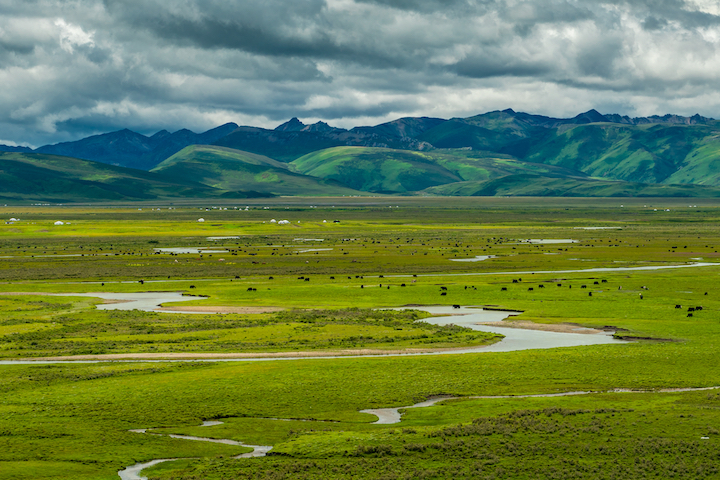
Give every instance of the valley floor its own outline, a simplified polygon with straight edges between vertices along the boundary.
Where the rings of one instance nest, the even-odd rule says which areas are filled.
[[[4,207],[3,216],[22,219],[0,230],[0,479],[116,479],[127,467],[166,458],[138,474],[154,479],[295,478],[719,478],[720,378],[714,367],[720,351],[718,229],[720,205],[695,199],[690,208],[680,200],[570,200],[466,199],[428,204],[426,199],[401,198],[376,200],[258,200],[248,211],[191,206],[148,212],[148,207]],[[542,335],[585,339],[571,346],[543,348]],[[502,324],[482,325],[468,306],[482,307]],[[263,458],[246,458],[249,446],[264,446]],[[149,295],[161,300],[140,305],[122,301]],[[528,341],[527,347],[501,351],[514,341]],[[270,218],[291,218],[288,227],[269,223]],[[159,253],[157,249],[195,249],[190,253]],[[260,361],[224,361],[228,356],[251,357]],[[51,224],[60,217],[71,224],[55,230]],[[488,257],[474,263],[449,260]],[[428,351],[434,355],[393,355]],[[358,357],[358,352],[384,355]]]

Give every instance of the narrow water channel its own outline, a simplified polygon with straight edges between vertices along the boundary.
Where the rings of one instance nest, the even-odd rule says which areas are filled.
[[[273,447],[261,445],[251,445],[229,439],[220,439],[173,434],[167,434],[170,438],[193,441],[200,441],[253,448],[252,451],[238,455],[232,458],[254,458],[266,456]],[[179,460],[175,458],[173,459],[158,459],[147,462],[138,463],[118,472],[119,477],[123,480],[147,480],[147,477],[141,476],[141,471],[145,469],[164,462]],[[159,436],[165,436],[162,434],[151,432],[147,432],[148,429],[135,429],[129,431],[133,433],[144,434]],[[224,423],[219,421],[204,421],[201,426],[208,427]]]

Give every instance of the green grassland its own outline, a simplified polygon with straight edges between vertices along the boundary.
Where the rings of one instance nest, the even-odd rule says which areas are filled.
[[[354,199],[256,200],[248,211],[194,205],[156,211],[148,204],[125,207],[4,207],[1,214],[21,221],[0,225],[0,353],[6,358],[113,353],[160,353],[287,352],[369,348],[386,350],[474,345],[488,341],[486,335],[422,324],[422,313],[375,310],[406,305],[479,305],[523,311],[514,321],[614,328],[632,343],[498,353],[240,362],[138,362],[0,365],[0,479],[112,479],[126,466],[159,458],[182,458],[143,471],[155,479],[304,478],[719,478],[717,449],[720,405],[718,390],[660,393],[658,389],[720,386],[716,365],[720,347],[720,266],[640,271],[582,272],[587,268],[661,266],[717,261],[720,209],[716,200],[646,199],[506,199],[358,198]],[[43,294],[97,292],[179,291],[210,298],[185,304],[285,308],[281,313],[197,315],[94,310],[97,299]],[[377,425],[361,409],[411,405],[432,396],[517,395],[573,391],[599,392],[581,396],[451,400],[429,408],[408,409],[399,425]],[[231,439],[251,444],[272,445],[275,455],[254,459],[232,459],[246,448],[171,438],[169,433]],[[157,254],[154,248],[211,247],[225,253]],[[575,239],[577,243],[527,244],[529,238]],[[496,256],[479,263],[450,261],[479,255]],[[198,427],[203,420],[222,419],[223,425]],[[270,224],[271,218],[292,220],[292,225]],[[704,307],[688,318],[687,307]],[[128,432],[148,427],[150,435]],[[60,218],[71,225],[52,226]]]
[[[205,199],[262,198],[277,196],[350,196],[375,194],[394,195],[516,196],[669,197],[702,198],[718,196],[720,184],[719,122],[711,119],[670,116],[634,120],[590,111],[570,119],[556,119],[506,110],[447,120],[424,118],[404,118],[373,127],[360,127],[350,130],[335,129],[323,123],[305,127],[296,119],[276,131],[242,126],[227,134],[234,123],[199,136],[180,131],[175,141],[159,146],[148,138],[126,130],[41,149],[132,166],[147,166],[151,156],[155,167],[150,172],[42,153],[3,153],[0,157],[0,201],[18,204],[30,199],[45,203],[135,201],[170,199],[182,202]],[[187,143],[217,141],[212,145]]]
[[[403,427],[378,430],[353,429],[352,433],[337,431],[343,424],[312,425],[318,430],[300,435],[291,434],[278,455],[264,462],[240,462],[220,459],[166,464],[146,471],[153,478],[260,478],[271,475],[275,478],[424,478],[583,478],[620,479],[643,478],[717,478],[717,449],[701,435],[716,435],[717,429],[708,423],[717,423],[717,397],[705,394],[656,394],[650,395],[626,394],[606,394],[585,398],[565,399],[561,402],[544,399],[461,401],[425,410],[409,410]],[[251,424],[242,422],[231,426],[252,431]],[[438,428],[441,421],[458,423]],[[227,428],[223,435],[229,436],[232,430]]]
[[[717,128],[713,126],[693,126],[656,124],[636,126],[598,123],[557,129],[542,142],[538,142],[526,153],[525,160],[576,169],[595,177],[602,177],[634,182],[672,184],[677,183],[696,183],[706,185],[717,185],[718,151]]]
[[[447,184],[426,188],[422,193],[433,195],[478,196],[489,196],[504,195],[508,196],[597,197],[699,197],[703,198],[720,196],[720,188],[685,184],[666,185],[662,184],[648,184],[595,178],[547,176],[532,174],[515,174],[483,181],[467,181]]]
[[[385,193],[401,193],[417,191],[439,185],[451,184],[462,181],[482,181],[513,174],[534,173],[582,176],[580,172],[550,166],[519,161],[509,156],[487,152],[466,150],[438,150],[427,152],[421,152],[365,147],[336,147],[310,153],[289,163],[290,169],[306,175],[336,181],[362,191]]]
[[[193,180],[173,181],[145,171],[113,166],[96,162],[61,156],[25,153],[0,153],[0,197],[5,201],[42,198],[47,201],[62,202],[97,200],[101,201],[138,200],[175,197],[201,197],[218,195],[213,190]]]
[[[0,309],[3,316],[0,325],[0,358],[36,357],[136,353],[231,353],[336,351],[351,349],[370,349],[383,351],[411,349],[445,348],[482,345],[496,341],[501,337],[492,334],[471,331],[455,326],[434,326],[417,320],[429,316],[424,312],[402,312],[353,309],[345,310],[312,310],[286,311],[274,314],[231,315],[181,315],[173,313],[160,314],[135,311],[96,311],[87,298],[27,296],[1,296]],[[70,300],[74,303],[57,303]]]
[[[184,149],[156,166],[152,171],[163,177],[185,182],[189,181],[198,182],[223,191],[232,192],[236,191],[283,195],[353,195],[361,193],[336,183],[322,180],[298,174],[289,170],[287,164],[259,155],[223,147],[202,145],[193,145]]]

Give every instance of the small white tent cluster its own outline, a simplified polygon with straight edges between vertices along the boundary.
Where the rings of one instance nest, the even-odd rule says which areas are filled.
[[[290,221],[286,220],[281,220],[276,223],[279,225],[286,225],[290,224]]]

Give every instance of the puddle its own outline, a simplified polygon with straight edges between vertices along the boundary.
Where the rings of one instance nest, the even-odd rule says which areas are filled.
[[[312,249],[308,249],[298,250],[295,252],[300,253],[318,252],[325,251],[330,251],[335,250],[332,248],[316,248]]]
[[[221,425],[225,422],[219,421],[203,421],[201,427],[208,427],[217,425]]]
[[[594,227],[574,227],[574,229],[585,230],[620,230],[624,227],[614,226],[596,226]]]
[[[214,250],[209,248],[203,247],[196,248],[190,247],[169,247],[167,248],[154,248],[154,252],[155,251],[159,253],[186,254],[199,254],[228,253],[228,249],[218,250]]]
[[[568,239],[519,239],[517,244],[559,244],[576,243],[580,242],[578,240]],[[508,244],[513,244],[512,242]]]
[[[497,256],[493,255],[480,255],[473,258],[457,259],[450,259],[450,261],[461,262],[476,262],[483,261],[488,259],[497,258]]]
[[[213,237],[207,237],[207,240],[210,241],[229,240],[238,239],[242,238],[239,236],[217,236]]]
[[[323,239],[305,238],[296,238],[292,240],[294,241],[307,242],[322,242],[325,240]]]

